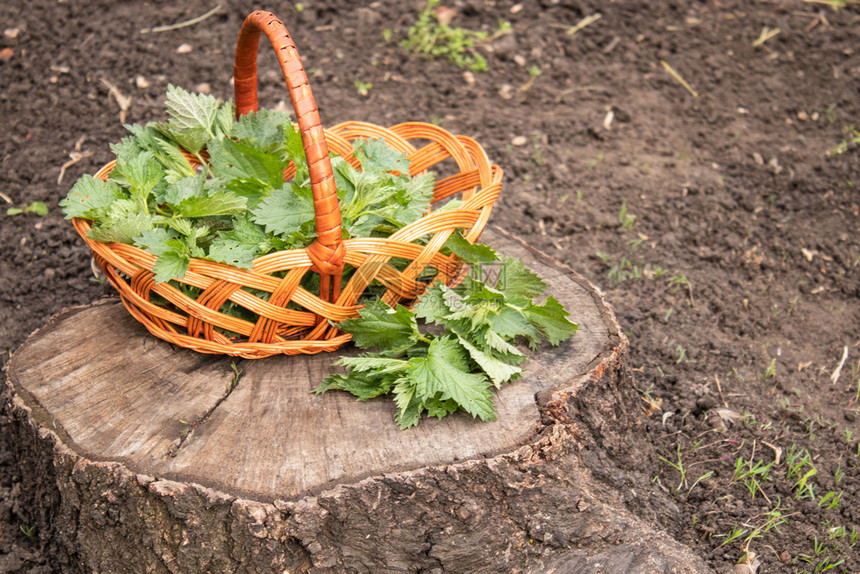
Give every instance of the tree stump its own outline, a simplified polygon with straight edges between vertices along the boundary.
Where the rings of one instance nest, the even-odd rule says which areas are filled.
[[[602,295],[579,275],[497,229],[487,229],[483,238],[501,253],[518,257],[545,280],[582,329],[561,347],[543,346],[529,357],[524,378],[501,388],[496,397],[499,421],[484,424],[464,414],[428,420],[405,432],[396,427],[391,399],[359,403],[346,393],[309,394],[332,369],[333,355],[279,357],[252,361],[197,354],[152,338],[117,302],[112,300],[61,312],[16,351],[7,371],[11,442],[32,504],[32,519],[61,570],[103,572],[429,572],[575,572],[596,568],[602,572],[707,571],[700,559],[626,509],[623,495],[595,476],[585,462],[608,448],[622,449],[639,416],[638,397],[621,373],[627,343]]]

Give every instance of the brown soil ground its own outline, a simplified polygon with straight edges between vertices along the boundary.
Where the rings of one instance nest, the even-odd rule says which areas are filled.
[[[489,70],[470,74],[448,62],[411,57],[400,45],[422,2],[311,0],[272,7],[284,19],[301,50],[326,124],[358,119],[388,125],[410,120],[430,121],[479,140],[506,172],[505,187],[492,221],[572,266],[604,289],[630,339],[629,373],[643,400],[641,414],[649,416],[647,447],[623,475],[605,477],[617,487],[649,490],[630,500],[630,508],[690,547],[718,571],[730,571],[747,550],[755,553],[766,572],[860,572],[860,303],[860,151],[847,126],[860,124],[860,5],[838,8],[803,0],[740,1],[450,0],[456,26],[493,32],[501,19],[511,23],[513,31],[481,46]],[[192,0],[183,3],[33,0],[0,3],[0,192],[16,207],[42,200],[51,208],[47,216],[0,214],[0,349],[3,363],[27,335],[60,309],[113,295],[90,273],[90,255],[56,205],[79,175],[94,172],[111,158],[108,144],[124,136],[122,124],[161,119],[163,95],[169,82],[194,90],[205,84],[221,99],[231,97],[232,52],[241,20],[256,7],[246,0],[225,0],[219,13],[194,26],[143,35],[140,29],[182,21],[208,11],[215,2]],[[6,444],[0,443],[0,572],[54,572],[47,540],[28,527],[36,519],[16,495],[23,481]],[[261,102],[272,107],[287,97],[272,57],[262,56]],[[601,17],[571,35],[571,28],[597,12]],[[116,92],[131,98],[122,121]],[[371,82],[367,95],[359,95],[355,82]],[[846,348],[848,355],[837,381],[832,379]],[[689,90],[664,67],[665,62],[689,84]],[[754,46],[768,28],[779,33]]]

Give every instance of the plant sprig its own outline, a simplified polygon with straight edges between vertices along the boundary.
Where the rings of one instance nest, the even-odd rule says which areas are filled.
[[[451,288],[437,282],[429,287],[411,311],[400,305],[393,308],[378,300],[370,302],[360,312],[360,318],[346,320],[338,324],[340,329],[351,334],[357,347],[376,350],[356,357],[344,357],[334,364],[345,367],[346,373],[329,376],[314,392],[338,389],[352,393],[361,401],[392,393],[397,409],[395,421],[403,429],[418,425],[422,413],[441,418],[460,409],[484,421],[495,419],[497,414],[492,400],[494,388],[520,377],[526,356],[515,343],[525,340],[533,350],[543,338],[557,346],[576,332],[578,326],[570,321],[562,305],[551,295],[539,304],[534,300],[543,294],[546,284],[515,258],[498,259],[490,247],[469,244],[458,234],[445,244],[461,257],[475,264],[497,262],[498,278],[490,283],[479,277],[468,277],[459,287]]]

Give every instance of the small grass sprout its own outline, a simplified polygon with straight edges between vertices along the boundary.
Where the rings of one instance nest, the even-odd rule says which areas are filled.
[[[770,362],[767,368],[763,374],[760,378],[763,380],[768,380],[766,379],[774,378],[776,374],[776,358],[773,358]]]
[[[792,444],[787,454],[785,463],[786,467],[786,479],[790,480],[795,477],[799,478],[802,470],[807,465],[812,466],[811,458],[808,451],[805,449],[798,449],[796,444]]]
[[[770,531],[775,530],[779,533],[779,526],[788,523],[788,518],[795,514],[783,515],[780,501],[779,499],[776,505],[770,510],[762,515],[755,516],[751,521],[762,516],[766,518],[765,522],[755,528],[744,540],[744,552],[749,552],[749,545],[752,540],[762,537]],[[750,526],[748,523],[743,525]]]
[[[672,490],[677,493],[686,482],[686,475],[687,471],[683,464],[680,445],[677,445],[676,455],[677,457],[677,462],[673,462],[663,457],[658,458],[679,472],[680,478],[677,486]],[[693,490],[691,486],[689,490]]]
[[[817,474],[817,469],[813,467],[806,472],[795,484],[792,488],[797,490],[795,497],[795,499],[809,498],[814,500],[815,497],[814,492],[814,484],[808,480]]]
[[[838,509],[841,504],[841,498],[843,494],[842,490],[838,494],[834,491],[829,491],[828,493],[821,497],[818,502],[818,506],[822,508],[833,509]]]
[[[369,91],[373,88],[373,84],[369,82],[364,82],[359,80],[355,80],[354,85],[356,89],[358,94],[363,97],[367,97],[369,95]]]
[[[748,530],[736,525],[731,532],[727,535],[718,535],[721,536],[726,536],[726,538],[720,545],[720,547],[727,545],[740,538],[746,534]]]
[[[623,230],[628,231],[632,230],[635,224],[636,216],[632,214],[628,213],[627,203],[623,201],[619,215],[619,221]]]
[[[748,489],[753,500],[756,494],[761,491],[761,483],[767,480],[771,469],[774,463],[763,464],[762,461],[753,461],[752,458],[748,461],[744,461],[743,457],[737,457],[732,482],[734,483],[743,482],[744,486]]]
[[[7,209],[7,216],[24,215],[35,215],[41,217],[46,216],[49,210],[46,204],[39,201],[35,201],[23,207],[11,207]]]
[[[697,478],[692,484],[687,491],[688,496],[696,486],[701,482],[710,479],[714,475],[714,471],[708,471]]]
[[[231,379],[227,386],[227,393],[231,392],[237,385],[242,374],[243,374],[243,370],[239,368],[235,362],[231,362],[231,369],[233,372]]]
[[[855,128],[854,126],[847,126],[844,131],[847,132],[847,137],[837,144],[837,145],[826,152],[825,155],[829,157],[846,153],[851,147],[860,147],[860,129]]]
[[[836,487],[839,487],[845,475],[845,471],[839,463],[835,472],[834,473],[834,482]]]

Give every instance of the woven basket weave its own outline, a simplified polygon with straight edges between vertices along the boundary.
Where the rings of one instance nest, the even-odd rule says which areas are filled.
[[[195,300],[168,283],[155,284],[153,269],[157,256],[128,244],[93,242],[88,236],[92,223],[82,219],[72,220],[77,231],[91,249],[95,260],[118,292],[127,310],[154,335],[171,343],[200,352],[255,358],[281,354],[315,353],[334,350],[351,338],[330,323],[357,316],[359,298],[373,281],[384,286],[383,300],[390,304],[413,301],[431,281],[454,282],[463,269],[456,258],[439,252],[452,233],[459,230],[469,242],[478,240],[501,189],[502,169],[490,163],[481,145],[467,137],[454,135],[434,125],[410,122],[387,128],[361,122],[346,122],[326,131],[322,128],[317,107],[294,43],[282,22],[269,12],[255,11],[244,21],[238,41],[234,71],[236,116],[257,110],[257,53],[261,31],[274,47],[289,90],[310,171],[317,239],[305,248],[273,253],[256,258],[250,270],[193,258],[183,279],[175,281],[201,290]],[[329,155],[331,151],[360,169],[349,142],[361,138],[381,138],[391,147],[408,155],[411,176],[451,159],[459,172],[435,182],[432,203],[460,194],[461,207],[431,212],[386,238],[342,238],[341,217]],[[258,319],[250,322],[219,311],[230,300]],[[320,274],[319,293],[311,293],[299,285],[308,272]],[[392,257],[411,261],[402,272],[389,263]],[[96,172],[95,177],[107,180],[115,161]],[[344,274],[345,264],[354,269],[347,282]],[[424,145],[417,147],[410,140],[418,140]]]

